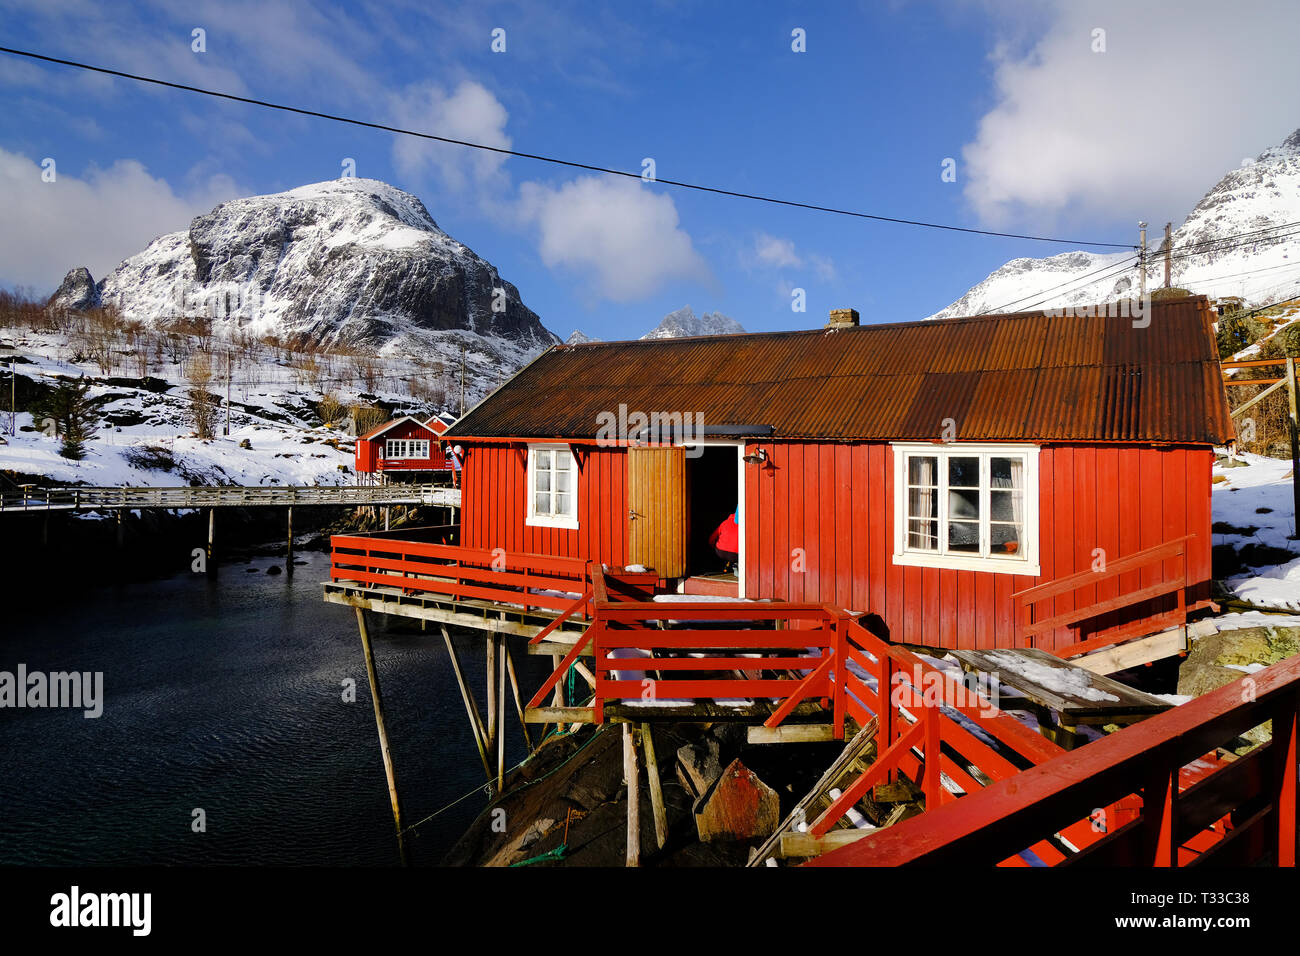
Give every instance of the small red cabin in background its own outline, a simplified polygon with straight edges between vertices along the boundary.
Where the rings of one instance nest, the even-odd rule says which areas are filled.
[[[448,421],[437,415],[423,422],[412,416],[402,416],[386,423],[358,438],[355,447],[355,469],[358,475],[387,480],[431,481],[436,477],[443,477],[452,469],[440,438],[449,426]]]
[[[1108,634],[1153,632],[1209,598],[1211,571],[1211,473],[1215,446],[1234,438],[1205,297],[1150,302],[1145,323],[1127,315],[1022,313],[859,327],[854,312],[834,313],[826,330],[554,346],[452,426],[446,436],[465,447],[460,543],[462,547],[591,559],[613,567],[646,565],[671,589],[781,601],[825,603],[870,616],[873,629],[891,641],[946,648],[1040,647],[1051,652]],[[734,510],[741,530],[738,568],[728,575],[707,537]]]

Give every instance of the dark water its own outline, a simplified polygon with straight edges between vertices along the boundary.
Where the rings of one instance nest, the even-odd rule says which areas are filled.
[[[64,865],[185,864],[383,865],[397,863],[393,825],[354,611],[322,602],[320,583],[327,575],[327,556],[309,553],[292,576],[260,574],[278,558],[224,565],[216,583],[198,574],[63,595],[32,605],[20,589],[5,595],[0,613],[0,670],[104,671],[103,716],[87,720],[80,710],[0,708],[0,863]],[[440,633],[390,632],[378,614],[369,618],[406,821],[418,821],[483,783],[483,773]],[[487,802],[477,794],[422,826],[411,842],[413,863],[435,864]],[[457,644],[469,678],[483,704],[484,641],[473,632],[458,632]],[[522,686],[533,688],[548,670],[549,658],[527,658],[515,649]],[[512,708],[507,765],[521,760],[525,749]],[[356,702],[342,701],[344,678],[356,680]],[[207,832],[194,833],[193,809],[205,810]]]

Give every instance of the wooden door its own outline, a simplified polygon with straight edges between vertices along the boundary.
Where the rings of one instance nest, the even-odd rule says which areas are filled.
[[[629,531],[629,562],[654,569],[662,578],[680,577],[685,574],[687,555],[687,494],[684,449],[679,447],[655,447],[651,448],[629,448],[627,454],[627,491]]]

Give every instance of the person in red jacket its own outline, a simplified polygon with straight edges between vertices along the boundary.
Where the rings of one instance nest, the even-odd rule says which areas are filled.
[[[725,518],[711,534],[708,541],[719,557],[728,562],[729,567],[738,561],[738,547],[739,531],[736,513],[734,512]]]

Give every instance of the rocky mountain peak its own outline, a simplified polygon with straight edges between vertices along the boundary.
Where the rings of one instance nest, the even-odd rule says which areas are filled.
[[[718,312],[707,312],[696,318],[691,306],[687,305],[668,314],[657,327],[641,337],[643,339],[655,339],[744,333],[745,329],[737,321]]]
[[[522,302],[517,288],[501,277],[496,267],[441,230],[418,197],[378,180],[345,178],[303,186],[279,193],[232,200],[192,219],[187,230],[161,236],[117,267],[99,285],[101,301],[117,305],[125,317],[149,323],[176,317],[209,317],[218,335],[238,329],[252,335],[273,335],[331,345],[346,343],[400,351],[458,351],[460,345],[482,345],[485,352],[512,352],[509,363],[558,341]],[[72,297],[83,278],[69,275],[67,292]]]

